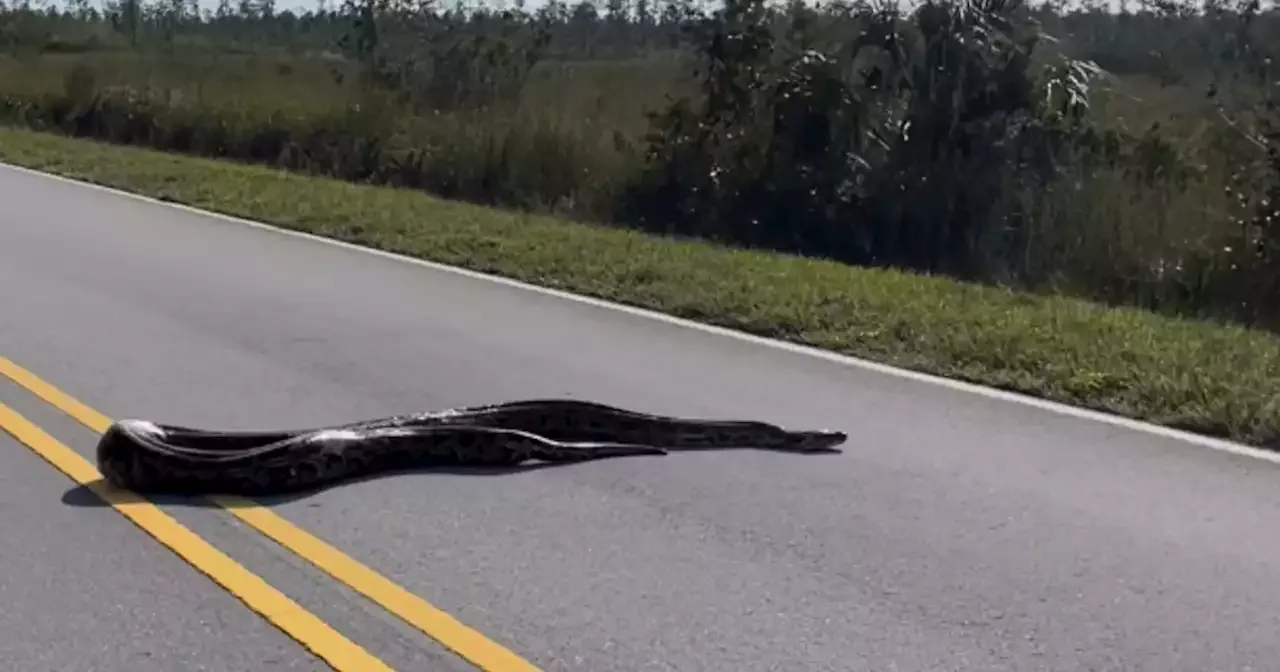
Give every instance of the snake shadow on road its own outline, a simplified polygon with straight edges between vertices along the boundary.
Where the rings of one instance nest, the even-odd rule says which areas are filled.
[[[291,492],[247,497],[255,503],[268,506],[286,503],[313,496],[328,490],[398,475],[443,476],[511,476],[551,468],[564,468],[593,462],[622,459],[619,457],[567,462],[536,462],[517,465],[493,466],[469,465],[428,465],[404,469],[389,469],[348,478],[323,486]],[[128,491],[122,493],[125,501],[148,502],[158,505],[168,505],[198,508],[222,508],[205,495],[148,494],[144,497]],[[110,506],[89,487],[111,487],[101,477],[87,485],[77,485],[65,491],[60,500],[65,505],[80,508],[100,508]],[[693,447],[667,448],[669,452],[702,452],[714,450],[770,450],[758,448],[717,447],[713,448]],[[791,454],[804,455],[836,455],[844,453],[841,449],[831,448]],[[651,457],[647,456],[625,456],[630,457]]]

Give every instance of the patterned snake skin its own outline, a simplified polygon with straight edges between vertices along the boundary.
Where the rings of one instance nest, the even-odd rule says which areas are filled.
[[[668,448],[754,447],[797,452],[827,452],[847,439],[846,433],[833,431],[792,431],[757,421],[689,419],[645,414],[596,403],[570,400],[530,400],[377,419],[318,429],[265,432],[209,431],[129,419],[114,422],[97,443],[98,468],[111,485],[138,492],[272,494],[326,486],[341,480],[382,471],[433,465],[514,465],[533,459],[559,463],[621,456],[666,454]]]

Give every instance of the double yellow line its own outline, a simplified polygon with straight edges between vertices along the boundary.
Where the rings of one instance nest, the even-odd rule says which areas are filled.
[[[83,457],[4,404],[0,402],[0,427],[76,482],[89,489],[123,515],[274,625],[340,672],[390,672],[392,668],[350,640],[139,495],[107,485],[96,468]],[[252,501],[240,497],[218,496],[209,498],[245,523],[428,635],[484,672],[540,672],[538,668],[327,543]],[[108,428],[112,420],[7,359],[0,356],[0,374],[100,435]]]

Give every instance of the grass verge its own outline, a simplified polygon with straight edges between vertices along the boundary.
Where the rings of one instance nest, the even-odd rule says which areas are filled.
[[[365,186],[241,165],[0,127],[0,159],[6,162],[342,240],[643,307],[753,333],[803,343],[879,361],[1259,445],[1275,446],[1280,438],[1280,338],[1274,334],[1100,306],[1075,299],[1028,295],[944,279],[722,247],[445,201],[418,192]]]

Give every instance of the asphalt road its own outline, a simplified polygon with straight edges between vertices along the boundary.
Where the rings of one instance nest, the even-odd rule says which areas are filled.
[[[577,302],[262,230],[0,168],[0,352],[107,414],[210,427],[297,427],[522,397],[570,396],[679,415],[757,418],[797,427],[846,429],[852,436],[840,456],[800,456],[745,450],[619,459],[491,476],[433,473],[388,476],[276,504],[272,508],[549,672],[1051,670],[1245,671],[1277,669],[1280,585],[1280,466],[1158,435],[820,359]],[[19,487],[2,495],[0,651],[35,651],[28,632],[57,623],[97,642],[63,650],[57,669],[90,669],[95,651],[128,650],[137,631],[110,624],[111,609],[152,610],[183,635],[152,640],[155,656],[207,656],[208,669],[270,669],[227,661],[226,655],[288,657],[302,651],[244,609],[106,509],[63,503],[71,483],[12,442],[0,444],[0,474]],[[288,578],[303,570],[263,551],[250,533],[228,536],[218,545],[234,556],[259,554],[263,573],[310,595],[308,605],[356,604],[360,598],[326,591],[321,580]],[[365,608],[333,609],[329,622],[396,663],[413,643]],[[182,591],[196,591],[219,627],[183,625],[192,608]],[[30,586],[57,581],[83,586],[75,602]],[[58,437],[88,456],[94,437],[67,431]],[[14,606],[45,619],[31,624],[13,618]],[[67,560],[52,564],[25,560],[32,551]],[[401,669],[441,670],[427,656]],[[53,669],[28,658],[15,669]],[[45,633],[46,646],[72,646]]]
[[[124,670],[288,671],[320,671],[328,669],[279,632],[247,612],[232,596],[209,587],[208,582],[159,544],[151,543],[125,519],[109,509],[75,509],[59,503],[68,480],[4,434],[0,438],[0,567],[0,670]]]

